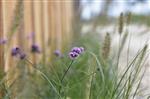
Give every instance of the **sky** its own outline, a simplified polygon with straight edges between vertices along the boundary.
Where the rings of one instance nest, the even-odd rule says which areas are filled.
[[[127,0],[113,0],[113,2],[110,6],[108,13],[109,16],[115,17],[119,16],[121,12],[125,12],[129,11],[136,14],[150,14],[150,0],[146,0],[146,2],[144,3],[136,3],[133,5],[132,6],[127,3]],[[81,5],[83,6],[82,17],[85,19],[90,19],[92,15],[94,15],[98,14],[101,10],[102,5],[104,4],[105,0],[81,0]],[[133,1],[135,0],[130,0],[130,4]]]

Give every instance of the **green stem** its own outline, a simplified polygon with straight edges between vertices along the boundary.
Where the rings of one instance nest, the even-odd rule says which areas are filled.
[[[33,68],[39,72],[46,81],[48,81],[49,85],[52,86],[52,87],[56,93],[57,93],[60,98],[61,98],[61,96],[55,87],[49,79],[44,73],[37,69],[35,65],[27,59],[26,60],[27,62],[31,64]]]
[[[72,65],[74,61],[72,60],[64,74],[61,79],[61,83],[62,83],[64,78]]]
[[[74,61],[72,60],[67,69],[63,75],[60,81],[61,81],[61,85],[63,81],[63,80],[65,77],[67,73],[72,65]],[[59,95],[62,87],[62,84],[59,88]]]

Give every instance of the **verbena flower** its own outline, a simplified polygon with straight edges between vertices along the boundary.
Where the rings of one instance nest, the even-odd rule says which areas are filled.
[[[16,47],[11,50],[11,54],[12,56],[16,56],[19,55],[20,51],[20,48]]]
[[[60,50],[55,50],[54,53],[55,56],[59,57],[63,57],[63,56]]]
[[[79,56],[79,54],[75,52],[70,52],[69,55],[70,59],[74,60],[75,59]]]
[[[7,39],[0,39],[0,44],[6,44],[7,43]]]
[[[26,56],[26,54],[22,51],[21,50],[19,47],[16,47],[11,50],[11,55],[17,57],[18,56],[21,60],[25,58]]]
[[[84,48],[82,47],[73,47],[69,53],[69,55],[70,59],[74,60],[75,59],[81,54],[84,52]]]
[[[40,53],[40,49],[38,45],[34,44],[31,46],[31,52],[36,53]]]
[[[81,52],[84,52],[84,48],[82,47],[80,47]]]
[[[75,52],[79,54],[81,54],[82,50],[78,47],[73,47],[71,51],[71,52]]]
[[[20,53],[20,56],[19,56],[21,60],[26,58],[26,54],[24,53]]]

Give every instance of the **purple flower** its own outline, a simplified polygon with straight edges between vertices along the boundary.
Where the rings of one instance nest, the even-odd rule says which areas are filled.
[[[7,43],[7,39],[0,39],[0,44],[6,44]]]
[[[82,47],[73,47],[70,52],[69,55],[70,59],[74,60],[75,59],[81,54],[84,52],[84,48]]]
[[[18,56],[21,60],[25,58],[26,56],[26,54],[22,52],[20,48],[18,47],[16,47],[11,50],[11,54],[12,56],[16,56],[17,57]]]
[[[73,47],[71,51],[74,52],[79,53],[77,54],[81,54],[82,51],[81,50],[79,47]]]
[[[81,52],[84,52],[84,48],[82,47],[80,47]]]
[[[55,56],[60,57],[62,57],[62,55],[60,51],[61,50],[55,50],[54,52]]]
[[[25,53],[21,53],[19,57],[20,57],[21,61],[22,60],[26,58],[26,54]]]
[[[79,56],[79,54],[75,52],[70,52],[69,55],[70,59],[74,60],[75,59]]]
[[[31,52],[36,53],[40,53],[40,50],[38,45],[34,44],[31,46]]]
[[[20,52],[20,48],[16,47],[12,49],[11,52],[12,57],[13,56],[17,56]]]

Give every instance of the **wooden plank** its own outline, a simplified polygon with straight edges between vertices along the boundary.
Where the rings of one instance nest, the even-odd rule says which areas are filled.
[[[24,2],[23,1],[19,1],[21,6],[23,6],[21,8],[22,16],[21,14],[22,18],[20,21],[18,29],[18,33],[17,38],[18,36],[17,40],[19,41],[17,41],[20,48],[24,50],[25,52],[27,50],[27,46],[26,48],[27,43],[24,41],[27,41],[26,36],[24,30],[24,3],[23,5]]]
[[[49,34],[48,36],[50,30],[49,27],[49,20],[50,22],[48,14],[49,13],[48,10],[48,6],[49,2],[49,1],[47,0],[43,1],[43,6],[42,4],[43,9],[42,13],[43,12],[42,16],[43,14],[43,29],[44,37],[43,35],[44,39],[43,41],[45,46],[44,45],[45,52],[44,50],[45,54],[44,52],[45,55],[42,56],[46,58],[45,61],[48,62],[50,54],[49,55],[49,51],[50,49],[48,43],[49,45],[48,40],[49,42],[49,36],[48,38]],[[46,50],[47,49],[49,50]]]
[[[61,15],[61,1],[59,0],[56,1],[58,2],[55,2],[55,12],[56,16],[55,14],[56,19],[56,23],[55,27],[56,33],[55,34],[56,38],[55,36],[56,40],[56,49],[62,50],[61,49],[61,44],[62,46],[61,42],[62,44],[62,38],[61,40],[62,36],[61,34],[62,30],[61,17],[64,17],[62,16]]]
[[[3,25],[3,14],[2,5],[2,1],[0,0],[0,41],[1,39],[0,46],[0,81],[2,79],[4,72],[4,44],[3,46],[2,41],[4,38]]]
[[[55,0],[53,3],[52,1],[50,7],[51,5],[51,27],[52,25],[51,30],[51,36],[50,34],[51,40],[51,53],[53,53],[53,52],[56,48],[56,35],[55,37],[56,33],[56,12],[55,11],[56,7],[55,3],[56,4]],[[51,57],[52,57],[52,56],[51,55]]]
[[[68,38],[68,39],[66,40],[71,42],[72,38],[71,39],[72,35],[71,33],[72,31],[72,17],[73,5],[73,1],[70,0],[70,1],[67,2],[67,0],[65,4],[66,16],[66,34]]]
[[[4,65],[4,45],[2,43],[3,38],[4,40],[3,26],[3,12],[2,7],[3,9],[2,4],[2,0],[0,0],[0,82],[3,78],[4,74],[5,63]],[[1,88],[0,90],[0,97],[1,99],[4,95],[4,92]]]
[[[71,32],[72,24],[72,17],[71,19],[72,15],[72,1],[70,0],[71,1],[67,1],[63,0],[61,3],[61,5],[62,9],[61,7],[62,13],[62,18],[61,19],[63,28],[62,26],[62,32],[63,38],[62,36],[63,40],[64,44],[63,42],[64,49],[65,48],[69,46],[67,45],[71,44],[71,38],[72,34],[71,36],[72,30]],[[64,51],[66,49],[62,50]]]
[[[42,41],[41,38],[41,30],[42,32],[41,28],[42,24],[41,23],[41,13],[42,15],[41,10],[41,1],[36,2],[38,1],[34,1],[33,4],[34,2],[33,8],[34,6],[34,22],[35,36],[35,44],[38,44],[41,48],[42,43],[40,42]],[[38,61],[41,57],[39,55],[35,54],[36,56],[36,61]],[[42,50],[43,50],[43,49],[42,48]]]
[[[61,19],[62,31],[62,45],[65,49],[67,46],[68,35],[66,35],[66,15],[67,17],[66,12],[65,2],[63,0],[61,3],[61,15],[62,13],[61,17],[62,15]],[[62,52],[66,50],[64,49],[62,49]],[[65,35],[65,36],[64,37],[64,35]]]
[[[33,38],[34,40],[33,32],[34,30],[33,29],[32,14],[32,3],[33,2],[29,1],[30,2],[24,1],[23,5],[24,3],[24,34],[27,34],[25,35],[26,39],[27,42],[25,43],[27,43],[26,46],[26,47],[29,49],[25,51],[29,51],[30,54],[31,50],[31,45],[33,41],[34,43]]]
[[[10,31],[12,26],[11,26],[13,21],[14,15],[15,17],[14,13],[16,5],[16,0],[14,0],[14,2],[2,0],[4,1],[2,1],[3,5],[3,29],[5,36],[5,37],[9,38],[10,32],[12,31]],[[14,62],[12,56],[11,58],[10,51],[11,49],[17,40],[18,39],[14,36],[13,35],[13,40],[10,41],[9,39],[8,43],[10,44],[7,44],[6,50],[9,51],[9,52],[5,53],[5,71],[9,70],[7,69],[11,67],[12,67]]]
[[[28,54],[28,59],[34,64],[36,64],[36,55],[31,53],[31,48],[32,44],[36,43],[35,42],[35,33],[34,29],[35,31],[34,26],[34,12],[33,1],[24,1],[24,32],[26,35],[25,34],[26,40],[26,51]],[[28,66],[30,71],[31,71],[32,73],[33,69],[29,64]]]
[[[46,58],[46,49],[45,42],[46,44],[45,40],[46,42],[45,33],[45,29],[47,29],[43,27],[47,27],[45,25],[46,23],[44,19],[46,19],[45,12],[43,11],[47,9],[44,7],[44,1],[39,3],[41,3],[41,11],[40,9],[41,13],[40,16],[41,14],[41,34],[40,32],[41,37],[41,41],[42,53],[42,61],[44,66],[45,66]]]
[[[34,5],[34,1],[31,1],[31,13],[30,11],[31,19],[31,24],[33,25],[31,25],[33,33],[34,33],[34,37],[32,37],[32,44],[35,44],[36,40],[35,39],[36,35],[35,34],[35,19],[34,21],[35,14],[34,16],[35,11],[34,8],[35,10]],[[32,54],[32,60],[33,64],[36,64],[36,55],[34,54]]]
[[[52,54],[55,49],[56,49],[56,47],[55,43],[56,45],[55,40],[55,35],[54,37],[55,33],[55,24],[56,26],[55,22],[56,24],[55,19],[56,21],[55,14],[55,7],[54,2],[48,2],[48,15],[50,20],[49,21],[49,31],[50,29],[49,33],[49,37],[48,35],[49,39],[48,37],[50,49],[49,51],[49,55],[51,55],[49,59],[49,62],[52,58]]]

